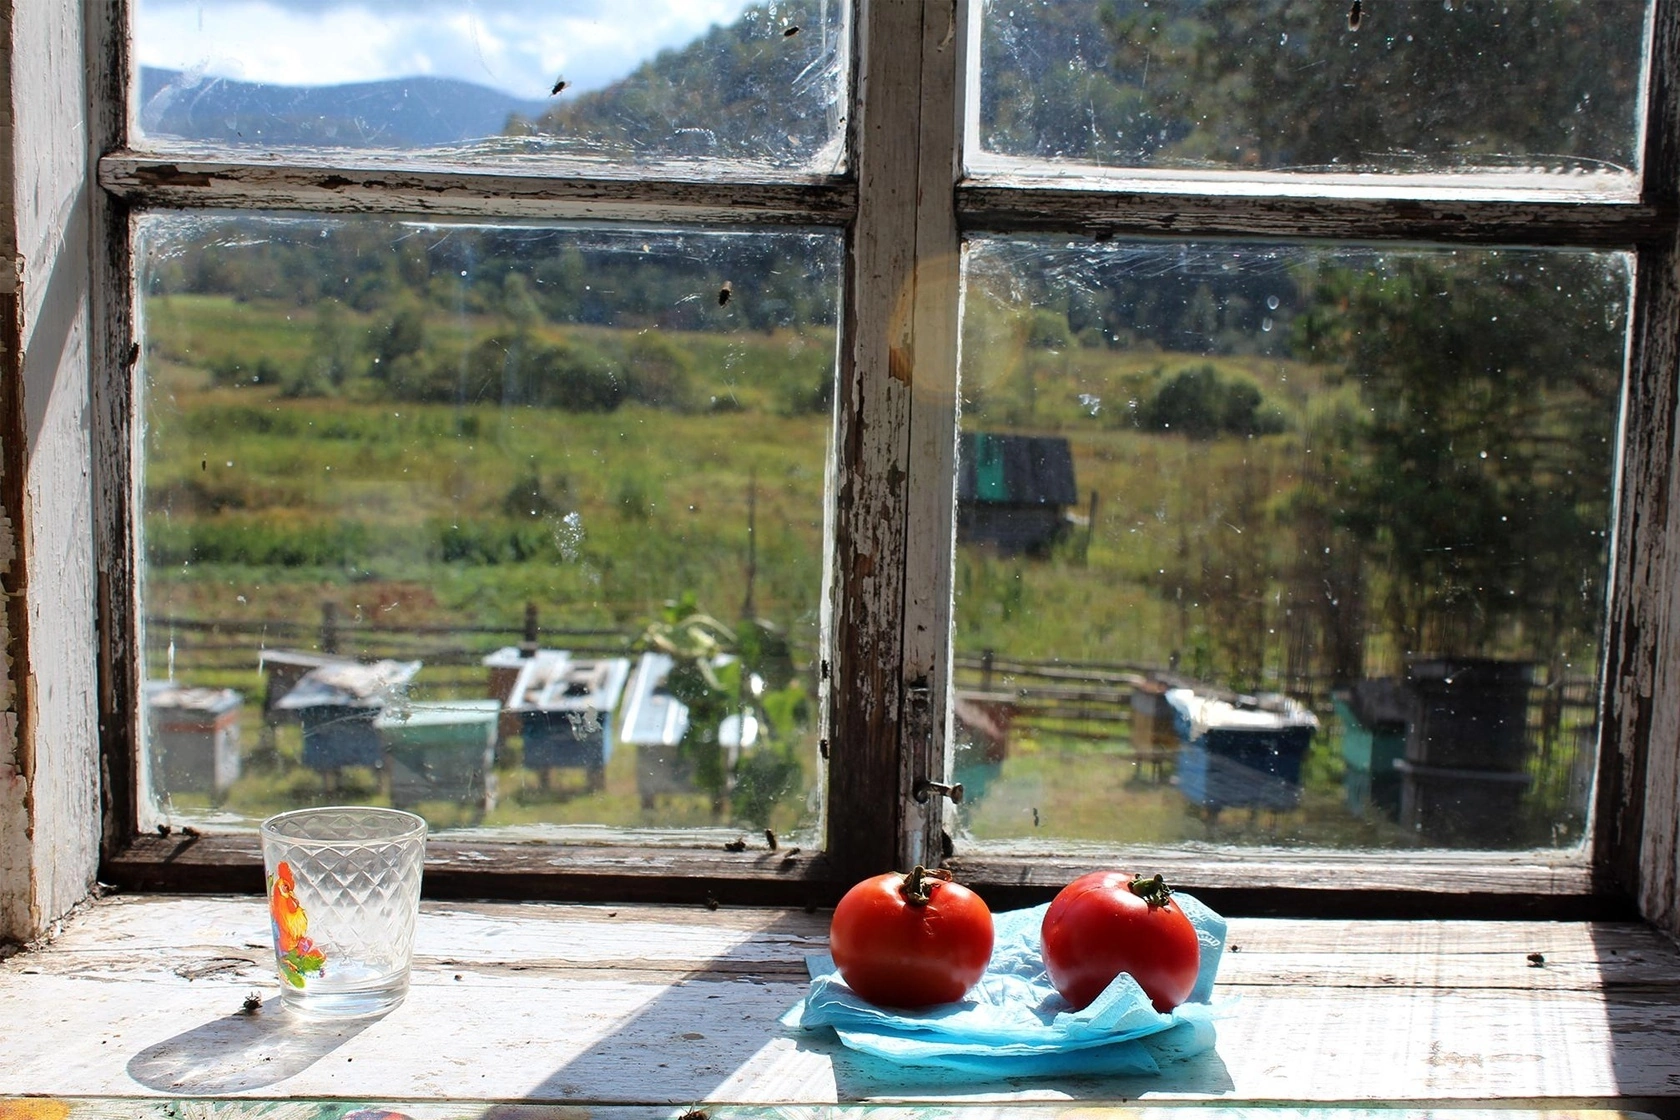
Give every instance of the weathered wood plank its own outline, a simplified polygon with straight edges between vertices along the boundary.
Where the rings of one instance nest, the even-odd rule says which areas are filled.
[[[479,217],[628,220],[720,224],[843,224],[851,219],[857,198],[854,185],[838,177],[795,175],[781,181],[745,176],[738,167],[700,168],[690,165],[624,170],[598,164],[537,164],[524,168],[489,165],[449,166],[358,159],[333,162],[286,162],[186,156],[159,157],[119,150],[99,160],[99,184],[132,206],[250,208],[340,213],[376,213],[434,217]]]
[[[487,945],[491,937],[521,952],[550,952],[557,943],[576,944],[574,959],[604,959],[632,945],[636,956],[684,961],[715,956],[721,949],[751,943],[778,946],[793,959],[826,939],[829,911],[659,905],[512,903],[427,901],[423,906],[424,921],[442,923],[454,953],[498,953],[504,950]],[[1534,950],[1562,960],[1597,959],[1609,966],[1636,956],[1671,969],[1675,983],[1680,983],[1680,948],[1641,925],[1510,920],[1474,922],[1438,920],[1373,923],[1306,919],[1238,919],[1231,962],[1244,954],[1436,959],[1448,955],[1524,958]],[[172,945],[230,942],[254,920],[261,926],[258,947],[267,946],[259,896],[117,895],[104,899],[70,925],[52,944],[52,958],[160,950]]]
[[[1639,900],[1646,918],[1680,935],[1680,704],[1673,699],[1680,693],[1680,573],[1675,573],[1673,558],[1680,554],[1680,452],[1672,444],[1651,447],[1658,454],[1666,453],[1667,477],[1660,491],[1667,498],[1666,520],[1652,524],[1663,536],[1660,552],[1668,561],[1652,573],[1657,580],[1638,589],[1651,596],[1647,640],[1654,642],[1653,701],[1644,748],[1644,800],[1641,807]],[[1658,5],[1653,72],[1660,72],[1649,120],[1651,153],[1647,157],[1658,161],[1647,189],[1663,198],[1680,201],[1680,84],[1674,70],[1680,63],[1680,4],[1667,0]],[[1647,360],[1667,363],[1645,373],[1648,379],[1663,375],[1662,389],[1654,388],[1652,406],[1668,408],[1667,431],[1671,439],[1680,439],[1675,410],[1680,410],[1674,335],[1680,324],[1680,237],[1677,233],[1650,262],[1658,274],[1652,279],[1660,295],[1652,301],[1653,314],[1667,316],[1650,326],[1667,325],[1668,350],[1653,346]],[[1635,468],[1644,481],[1661,469],[1656,463]]]
[[[853,117],[852,149],[858,173],[857,220],[848,234],[833,484],[829,487],[833,530],[827,606],[831,654],[825,698],[825,756],[828,762],[829,849],[845,879],[855,880],[899,865],[910,829],[901,779],[902,617],[906,570],[906,480],[913,364],[911,299],[913,295],[920,84],[920,6],[883,0],[862,0],[856,8],[858,110]]]
[[[1364,241],[1422,241],[1461,244],[1561,245],[1627,249],[1666,236],[1674,228],[1674,206],[1631,196],[1613,199],[1600,194],[1463,188],[1439,181],[1413,188],[1384,176],[1346,184],[1280,176],[1184,181],[1106,176],[1099,178],[985,175],[962,182],[957,189],[957,213],[966,232],[1048,232],[1081,234],[1101,239],[1132,236],[1191,238],[1325,238]]]
[[[1680,381],[1680,234],[1672,232],[1640,255],[1636,280],[1612,564],[1594,850],[1605,873],[1640,898],[1645,914],[1672,932],[1680,932],[1680,845],[1680,727],[1673,690],[1680,685],[1680,582],[1674,557],[1680,553],[1680,505],[1674,498],[1680,483]],[[1645,154],[1646,198],[1658,205],[1674,205],[1680,196],[1680,4],[1661,0],[1656,4]]]
[[[0,214],[12,252],[0,265],[16,282],[0,309],[0,347],[7,355],[0,373],[10,384],[0,407],[0,438],[7,463],[0,471],[0,561],[5,570],[4,670],[0,670],[0,938],[26,938],[39,933],[85,897],[94,879],[101,842],[97,800],[100,776],[95,673],[95,555],[91,510],[88,372],[90,330],[87,265],[92,249],[86,189],[89,167],[83,24],[80,5],[5,4],[0,13],[7,63],[6,204]]]
[[[1106,866],[1155,871],[1224,912],[1237,915],[1366,918],[1526,918],[1582,920],[1625,920],[1636,916],[1627,897],[1604,882],[1578,853],[1363,852],[1138,848],[1118,851],[1093,850],[1074,857],[1045,843],[992,843],[982,852],[963,852],[947,863],[960,879],[979,890],[996,909],[1043,902],[1078,875]]]
[[[1073,856],[1044,843],[998,844],[948,860],[955,873],[999,909],[1041,903],[1078,875],[1103,866],[1147,867],[1232,915],[1332,917],[1630,919],[1636,915],[1629,899],[1609,888],[1580,853],[1367,852],[1189,849],[1094,850]],[[515,844],[445,838],[429,841],[424,890],[432,898],[520,897],[578,901],[725,903],[748,905],[831,905],[859,876],[843,872],[828,854],[753,848],[734,854],[716,846],[616,846],[603,843]],[[142,835],[102,869],[107,880],[126,890],[233,892],[260,890],[262,862],[254,834],[175,835]]]
[[[1240,921],[1220,971],[1226,986],[1487,989],[1595,991],[1604,988],[1662,990],[1680,999],[1680,951],[1638,927],[1527,922],[1391,923],[1375,938],[1345,923],[1281,920]],[[609,972],[640,981],[708,973],[805,978],[804,957],[825,950],[829,914],[749,909],[531,905],[461,906],[427,903],[415,958],[419,967],[465,971],[514,983],[522,973],[560,970]],[[195,959],[176,966],[175,975],[191,979],[226,973],[261,981],[270,969],[261,899],[119,898],[110,899],[56,942],[52,953],[38,958],[41,972],[86,978],[151,978],[161,957],[185,951]]]
[[[735,853],[720,848],[620,846],[604,844],[517,844],[434,839],[428,842],[423,889],[429,898],[518,898],[587,901],[725,903],[744,905],[818,905],[835,901],[843,887],[828,855],[791,848],[771,852],[762,847]],[[107,881],[127,890],[240,892],[261,890],[262,868],[259,842],[254,834],[187,836],[176,833],[169,837],[142,835],[101,869]]]
[[[151,1103],[165,1116],[190,1116],[197,1120],[339,1120],[347,1108],[375,1114],[394,1113],[406,1120],[503,1120],[510,1115],[524,1120],[559,1120],[570,1115],[565,1106],[544,1107],[378,1100],[279,1101],[260,1098],[176,1098]],[[965,1103],[962,1115],[970,1120],[1174,1120],[1183,1114],[1173,1106],[1152,1107],[1102,1102],[1072,1102],[1059,1106],[1046,1102],[1002,1103]],[[925,1120],[925,1105],[887,1105],[865,1102],[824,1106],[818,1114],[808,1106],[707,1104],[708,1120],[813,1120],[814,1115],[835,1120]],[[1374,1120],[1370,1108],[1326,1106],[1292,1108],[1204,1105],[1197,1110],[1202,1120]],[[78,1098],[64,1101],[22,1100],[0,1102],[24,1107],[26,1117],[43,1116],[56,1120],[133,1120],[135,1102],[118,1098]],[[1551,1107],[1517,1109],[1459,1108],[1453,1109],[1453,1120],[1650,1120],[1649,1115],[1632,1111]],[[688,1109],[657,1106],[597,1105],[589,1109],[590,1120],[667,1120]],[[1405,1106],[1383,1110],[1384,1120],[1438,1120],[1433,1109]]]
[[[95,607],[98,619],[98,707],[103,779],[99,786],[102,814],[101,861],[112,858],[139,826],[137,752],[143,659],[140,646],[139,587],[136,511],[140,484],[137,454],[141,419],[137,401],[138,359],[132,229],[127,203],[105,191],[91,190],[89,203],[95,244],[103,247],[90,256],[91,325],[89,350],[94,544],[97,559]],[[88,159],[93,167],[101,153],[122,148],[127,140],[131,60],[127,3],[122,0],[103,0],[85,5],[87,33],[86,64],[89,86]]]
[[[962,102],[968,5],[957,0],[924,3],[919,31],[921,80],[915,193],[916,265],[913,281],[907,500],[902,686],[905,698],[900,786],[911,791],[904,848],[896,866],[937,865],[955,827],[951,800],[919,786],[950,783],[948,744],[955,522],[955,461],[961,289],[961,244],[950,186],[961,173]]]
[[[702,1101],[809,1107],[841,1102],[944,1100],[991,1106],[1038,1101],[1445,1104],[1680,1107],[1680,970],[1674,945],[1644,927],[1535,923],[1234,921],[1220,991],[1229,997],[1217,1051],[1150,1078],[980,1084],[914,1070],[871,1067],[826,1036],[782,1028],[775,1022],[805,987],[797,963],[820,940],[826,914],[657,907],[426,905],[413,988],[407,1001],[384,1019],[316,1028],[291,1021],[275,1007],[264,910],[258,899],[148,898],[106,900],[78,919],[53,946],[0,964],[0,1093],[138,1097],[158,1094],[428,1101],[504,1100],[683,1107]],[[268,997],[255,1016],[239,1011],[250,990]],[[1527,951],[1545,952],[1546,968],[1527,968]]]

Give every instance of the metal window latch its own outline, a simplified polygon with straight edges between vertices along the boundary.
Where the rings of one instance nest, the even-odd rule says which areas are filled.
[[[918,803],[926,803],[933,794],[949,797],[954,804],[960,804],[963,800],[964,792],[962,783],[947,784],[924,778],[918,778],[913,788],[913,796]]]

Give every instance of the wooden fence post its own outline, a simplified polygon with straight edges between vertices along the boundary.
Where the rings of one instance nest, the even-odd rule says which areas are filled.
[[[336,654],[338,650],[338,604],[332,600],[323,600],[321,604],[321,623],[320,644],[322,652],[326,654]]]
[[[527,657],[534,656],[539,648],[539,622],[538,607],[534,601],[528,601],[525,606],[523,641],[521,645],[521,650]]]

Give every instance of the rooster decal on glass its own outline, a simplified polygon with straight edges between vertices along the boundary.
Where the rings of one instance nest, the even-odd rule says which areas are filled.
[[[307,936],[308,924],[307,915],[296,898],[294,873],[287,862],[281,861],[268,879],[269,903],[280,972],[287,983],[297,988],[305,988],[307,975],[322,973],[326,961],[325,953]]]

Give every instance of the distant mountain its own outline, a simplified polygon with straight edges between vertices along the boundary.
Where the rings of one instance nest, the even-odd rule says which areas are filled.
[[[847,57],[842,5],[822,0],[780,0],[748,6],[732,24],[714,26],[685,46],[660,51],[617,82],[579,96],[557,99],[511,124],[512,134],[536,137],[550,150],[636,161],[695,158],[738,160],[830,170],[838,164],[844,125],[840,94]]]
[[[838,167],[844,126],[840,92],[847,55],[843,5],[824,0],[781,0],[751,5],[730,25],[715,25],[690,43],[658,52],[619,81],[589,93],[532,101],[464,81],[425,77],[313,87],[252,83],[155,68],[141,71],[139,125],[144,136],[252,148],[312,147],[414,149],[498,139],[507,149],[642,163],[666,159],[731,159],[787,166]]]
[[[172,69],[144,68],[141,73],[139,122],[144,135],[246,147],[321,146],[356,148],[422,148],[465,142],[503,135],[511,117],[530,119],[549,109],[546,102],[522,100],[489,88],[464,81],[419,76],[385,81],[301,87],[192,76]]]

